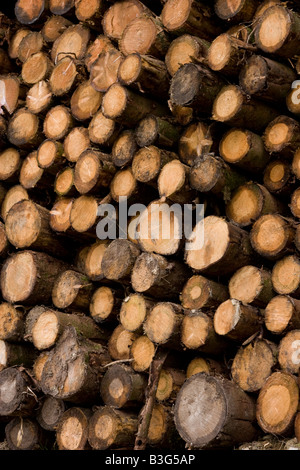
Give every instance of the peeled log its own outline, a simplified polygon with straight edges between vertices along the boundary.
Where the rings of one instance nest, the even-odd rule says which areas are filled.
[[[256,437],[257,432],[253,424],[255,420],[255,405],[251,398],[234,383],[220,376],[214,377],[205,373],[201,373],[193,376],[186,381],[178,394],[175,405],[174,414],[175,423],[177,430],[182,438],[193,448],[202,448],[231,447],[241,442],[246,442],[251,441]]]

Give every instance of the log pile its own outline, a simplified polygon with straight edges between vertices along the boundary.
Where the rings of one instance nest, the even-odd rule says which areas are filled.
[[[213,3],[203,0],[35,0],[18,0],[0,8],[0,251],[1,276],[0,331],[0,430],[10,449],[102,450],[107,449],[231,449],[270,434],[300,440],[299,386],[300,382],[300,98],[299,87],[300,5],[298,1],[217,0]],[[170,210],[174,205],[182,211],[189,205],[193,226],[182,237],[182,217]],[[124,226],[122,203],[125,197],[131,210],[136,203],[145,205],[143,213],[131,212]],[[203,204],[204,220],[194,219],[198,204]],[[110,235],[104,240],[99,235],[101,226]],[[200,228],[204,243],[194,244]]]

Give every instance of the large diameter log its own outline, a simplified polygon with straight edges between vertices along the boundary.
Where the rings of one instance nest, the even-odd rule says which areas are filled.
[[[171,80],[170,91],[170,95],[171,103],[178,106],[191,107],[197,111],[202,112],[210,113],[216,96],[221,90],[224,85],[224,83],[222,79],[207,67],[200,64],[185,64],[174,74]]]
[[[270,158],[264,147],[263,139],[258,135],[248,130],[237,128],[232,128],[223,135],[219,145],[220,156],[228,163],[249,171],[256,173],[260,173],[264,169]]]
[[[244,304],[250,304],[259,307],[264,308],[275,294],[271,277],[271,274],[268,270],[250,265],[243,267],[236,271],[229,281],[228,287],[231,299],[235,299],[240,301]]]
[[[184,285],[180,295],[181,304],[184,308],[194,310],[207,309],[215,308],[221,303],[228,299],[229,295],[228,288],[221,284],[206,278],[200,275],[191,276]]]
[[[193,231],[196,236],[189,243],[186,247],[186,251],[185,256],[187,264],[193,269],[202,272],[207,275],[216,276],[232,273],[243,266],[251,263],[253,256],[248,233],[236,226],[219,217],[212,215],[205,218],[197,224]],[[203,234],[198,235],[203,224]]]
[[[69,257],[69,248],[57,236],[51,229],[49,223],[50,219],[50,215],[48,210],[29,200],[25,200],[17,203],[11,208],[6,217],[5,228],[8,239],[12,245],[19,249],[29,248],[35,250],[41,250],[51,255],[55,255],[59,258],[64,258]]]
[[[167,31],[178,36],[185,34],[195,35],[208,40],[220,33],[220,28],[213,17],[213,12],[207,4],[198,1],[190,0],[167,0],[164,5],[161,15],[162,22]]]
[[[116,281],[123,282],[127,280],[131,273],[134,264],[137,257],[139,256],[140,252],[139,248],[134,244],[128,240],[117,239],[113,241],[108,247],[105,252],[103,256],[101,265],[104,276],[108,279]]]
[[[266,307],[264,315],[264,319],[266,328],[272,333],[281,335],[291,330],[300,329],[300,301],[291,297],[287,295],[279,295],[272,298]]]
[[[177,430],[182,438],[193,448],[208,448],[231,447],[240,442],[252,441],[257,433],[253,424],[255,420],[255,406],[251,398],[234,383],[221,377],[214,377],[205,373],[201,373],[193,376],[185,382],[179,393],[175,404],[174,415],[175,423]]]
[[[165,60],[166,66],[170,76],[173,76],[182,65],[193,62],[201,62],[205,64],[207,60],[207,55],[210,43],[204,39],[194,36],[186,34],[180,36],[172,41],[165,56]]]
[[[116,364],[111,366],[103,376],[100,387],[100,392],[102,399],[105,404],[114,408],[134,407],[140,404],[144,400],[144,396],[147,385],[147,376],[134,372],[130,366]]]
[[[189,269],[177,260],[169,260],[160,255],[153,253],[142,253],[136,260],[131,273],[131,282],[133,289],[137,292],[156,298],[176,298],[181,291],[185,281],[189,274]]]
[[[291,434],[293,429],[294,420],[297,410],[299,398],[299,390],[296,379],[293,375],[282,371],[274,372],[267,380],[261,389],[257,400],[256,415],[257,422],[264,432],[282,436]]]
[[[242,89],[249,95],[254,95],[259,98],[276,103],[284,100],[291,89],[291,85],[296,78],[296,76],[293,70],[285,65],[270,59],[262,56],[252,55],[240,71],[239,79],[239,83]]]
[[[292,255],[283,258],[275,263],[273,267],[272,274],[272,282],[274,289],[278,294],[289,295],[298,298],[300,297],[300,261],[297,256],[292,254]]]
[[[234,357],[231,368],[231,373],[233,381],[237,383],[240,387],[240,388],[246,392],[255,392],[260,390],[269,376],[271,375],[272,369],[277,362],[278,351],[277,350],[277,345],[264,339],[256,339],[244,347],[243,346],[239,349]]]
[[[135,414],[117,410],[109,406],[105,406],[103,407],[99,407],[94,413],[90,419],[89,426],[88,440],[92,448],[96,450],[105,450],[109,448],[133,448],[135,437],[138,427],[138,419]]]
[[[30,416],[37,404],[37,397],[35,393],[35,387],[32,380],[23,368],[10,367],[0,371],[0,416]]]
[[[212,119],[216,121],[225,123],[231,126],[242,127],[249,129],[255,132],[261,132],[268,124],[268,123],[277,117],[279,113],[273,108],[267,104],[253,98],[249,99],[249,97],[243,92],[241,88],[235,85],[225,85],[214,99],[212,113]]]
[[[293,156],[295,151],[297,150],[300,144],[299,133],[300,126],[298,122],[294,119],[287,116],[281,115],[276,118],[270,122],[265,130],[263,138],[265,147],[269,153],[278,153],[284,158],[289,158]]]
[[[293,220],[285,218],[277,214],[262,215],[253,225],[250,234],[250,239],[253,249],[262,256],[270,259],[277,260],[285,255],[290,254],[293,250],[293,243],[295,235],[295,230]]]
[[[19,302],[26,305],[30,305],[40,303],[46,303],[51,300],[52,289],[56,278],[59,273],[66,268],[66,264],[46,254],[29,250],[25,250],[10,256],[5,262],[1,271],[1,286],[3,298],[7,301],[12,303]]]
[[[56,440],[59,450],[69,451],[90,449],[87,442],[88,436],[88,432],[89,420],[92,414],[90,409],[75,407],[71,407],[63,413],[58,423],[56,430]]]
[[[290,58],[297,53],[300,35],[299,26],[300,19],[298,14],[282,5],[276,5],[267,9],[264,13],[258,20],[255,30],[255,42],[259,48],[268,53],[275,53],[280,56]],[[269,34],[271,30],[273,34]]]
[[[83,404],[88,403],[93,403],[99,397],[99,383],[103,370],[103,366],[111,361],[110,357],[105,349],[101,344],[82,337],[78,334],[73,326],[67,326],[56,345],[51,351],[43,368],[41,382],[41,387],[44,394],[65,400],[70,402]]]

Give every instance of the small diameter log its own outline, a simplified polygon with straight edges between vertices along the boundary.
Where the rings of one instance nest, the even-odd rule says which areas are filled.
[[[119,50],[126,56],[133,53],[152,56],[159,59],[164,57],[170,44],[169,37],[165,30],[159,17],[147,13],[143,13],[128,24],[124,30],[121,37],[118,42]]]
[[[5,229],[5,225],[1,222],[0,223],[0,258],[6,258],[8,254],[9,248],[9,242],[6,233]]]
[[[140,253],[140,249],[134,244],[128,240],[122,239],[113,240],[107,248],[103,256],[101,265],[102,269],[104,275],[107,279],[124,283],[125,282],[130,282],[130,275],[134,264],[136,260]]]
[[[69,451],[82,450],[89,448],[87,443],[88,435],[89,420],[93,412],[89,409],[76,407],[72,407],[63,413],[57,425],[56,432],[56,440],[59,450]]]
[[[265,187],[272,193],[277,195],[290,197],[291,192],[295,184],[295,180],[293,172],[291,167],[289,163],[283,160],[272,160],[266,167],[264,171],[263,182]]]
[[[52,16],[50,16],[44,24],[42,29],[41,32],[45,41],[48,43],[53,43],[66,29],[68,27],[72,25],[71,21],[70,21],[66,18],[62,16],[56,15]]]
[[[176,397],[186,378],[185,373],[179,370],[171,368],[163,368],[160,373],[159,379],[156,392],[156,399],[161,402],[165,401],[169,401],[170,403],[174,402]]]
[[[120,65],[118,72],[118,79],[122,85],[131,87],[155,97],[166,99],[168,98],[169,84],[169,76],[164,62],[147,55],[141,55],[137,53],[133,53],[126,56],[126,57]]]
[[[63,153],[64,153],[62,144],[54,140],[46,139],[39,147],[37,151],[37,162],[39,167],[45,170],[54,175],[60,170],[65,163],[65,159]]]
[[[61,273],[57,278],[53,287],[52,294],[52,301],[56,308],[73,311],[84,312],[89,310],[92,293],[94,289],[92,284],[86,276],[72,270],[68,270]]]
[[[84,262],[84,266],[83,270],[85,275],[92,281],[101,281],[104,277],[102,269],[102,262],[103,256],[110,242],[107,240],[99,240],[87,248],[87,250]]]
[[[167,259],[160,255],[153,253],[149,253],[143,252],[136,260],[131,273],[131,285],[135,291],[156,298],[156,299],[171,298],[175,299],[181,291],[186,280],[190,273],[189,269],[183,264],[176,260]]]
[[[276,365],[278,356],[277,345],[264,339],[255,339],[249,344],[239,349],[234,357],[231,368],[231,374],[233,381],[237,383],[240,387],[240,388],[246,392],[256,392],[260,390],[272,372],[272,368]]]
[[[78,195],[78,193],[74,185],[74,169],[75,168],[66,166],[66,167],[59,171],[57,174],[53,185],[55,193],[60,197],[67,196],[69,197],[73,196]]]
[[[56,397],[72,403],[88,404],[96,401],[99,395],[99,387],[104,365],[108,364],[111,360],[105,348],[100,344],[85,338],[78,334],[73,326],[66,326],[56,345],[51,351],[43,368],[41,383],[42,392],[46,395]]]
[[[108,342],[108,351],[113,360],[119,360],[127,360],[126,361],[130,359],[132,353],[131,348],[134,342],[137,338],[137,336],[134,332],[130,332],[124,328],[120,323],[113,331],[111,336]],[[127,362],[132,362],[131,360]]]
[[[227,376],[227,371],[223,364],[213,359],[205,357],[196,357],[190,361],[187,368],[186,373],[186,378],[189,379],[193,375],[200,374],[198,373],[204,372],[213,375],[221,374]]]
[[[278,103],[284,101],[288,93],[290,92],[293,81],[296,80],[296,75],[292,69],[287,66],[265,57],[256,55],[252,55],[240,71],[239,80],[240,87],[249,95],[254,95],[258,98],[268,101]]]
[[[175,159],[178,160],[178,156],[173,152],[161,149],[153,145],[149,146],[146,146],[138,150],[135,154],[133,158],[132,165],[132,170],[133,174],[137,181],[144,183],[147,183],[151,185],[157,185],[157,179],[162,168],[168,163]]]
[[[268,304],[265,309],[264,316],[265,326],[271,333],[280,335],[285,333],[291,330],[295,330],[300,328],[300,301],[296,299],[286,295],[278,295],[273,298]]]
[[[179,305],[169,302],[158,302],[150,311],[143,325],[144,332],[153,343],[161,345],[162,344],[166,345],[171,348],[176,349],[180,348],[180,340],[181,326],[184,315],[184,309]]]
[[[11,255],[5,262],[1,271],[1,287],[4,300],[14,303],[19,302],[25,305],[29,305],[48,302],[51,298],[52,290],[57,275],[64,269],[66,269],[66,264],[46,254],[27,250]],[[17,277],[18,283],[15,282]]]
[[[273,288],[271,277],[271,273],[265,269],[250,265],[243,267],[236,271],[229,281],[228,287],[231,299],[235,299],[242,302],[244,304],[249,304],[257,307],[264,308],[275,294]]]
[[[156,348],[154,344],[147,336],[143,335],[138,337],[133,340],[130,350],[130,355],[133,360],[131,364],[133,369],[138,372],[144,372],[148,371],[151,364],[155,355]]]
[[[183,442],[179,437],[175,427],[171,409],[171,407],[158,403],[154,404],[149,425],[147,440],[149,446],[158,448],[163,449],[175,449],[183,448]]]
[[[118,1],[109,7],[104,14],[102,22],[103,31],[108,38],[115,40],[119,40],[121,37],[126,26],[133,20],[138,17],[146,10],[144,4],[137,0],[128,0],[124,1]]]
[[[300,113],[300,109],[299,92],[300,90],[299,85],[299,81],[295,80],[290,87],[288,92],[286,96],[285,102],[288,110],[295,115],[297,115],[294,117],[299,117]]]
[[[162,201],[168,199],[173,202],[181,204],[189,203],[196,198],[196,191],[190,187],[189,182],[189,174],[190,168],[178,160],[175,159],[170,162],[166,163],[161,170],[157,181],[158,185],[158,189],[159,195]]]
[[[13,342],[19,342],[23,340],[24,330],[25,326],[24,321],[25,317],[25,313],[23,309],[7,302],[2,302],[0,305],[0,340],[8,341]]]
[[[133,448],[135,436],[138,426],[138,419],[135,414],[117,410],[108,406],[104,406],[97,409],[90,419],[89,423],[88,440],[92,448],[96,450],[105,450],[109,448],[124,448],[128,449]]]
[[[0,75],[0,87],[1,93],[0,108],[4,108],[11,116],[16,109],[18,104],[20,91],[20,82],[17,76],[12,74],[5,75]],[[3,114],[3,109],[1,109],[1,114]]]
[[[15,148],[9,147],[0,152],[0,180],[3,181],[11,182],[15,181],[18,177],[18,172],[20,168],[21,164],[21,160],[19,151]]]
[[[149,204],[146,209],[141,215],[137,227],[138,237],[138,241],[143,251],[152,252],[162,255],[172,255],[176,253],[181,246],[182,233],[181,220],[180,216],[165,202],[158,201],[156,200]]]
[[[47,2],[44,0],[40,0],[36,1],[32,4],[28,4],[25,0],[19,0],[15,3],[14,12],[19,23],[26,25],[30,25],[36,22],[42,15],[44,11],[47,6]]]
[[[294,154],[295,150],[297,150],[300,144],[299,134],[300,128],[300,124],[295,119],[285,116],[279,116],[271,122],[269,124],[265,130],[263,138],[265,147],[269,153],[277,153],[284,158],[291,158]]]
[[[49,83],[43,80],[33,85],[27,93],[26,100],[26,105],[29,111],[34,114],[42,114],[47,112],[52,102],[52,95]]]
[[[23,63],[32,55],[41,51],[43,48],[44,43],[42,34],[36,31],[32,31],[22,39],[19,45],[18,50],[18,59]]]
[[[258,308],[245,304],[235,299],[228,299],[228,300],[219,305],[214,315],[214,326],[215,332],[219,335],[241,343],[246,340],[254,334],[260,331],[263,321]]]
[[[186,309],[196,310],[205,309],[209,309],[217,307],[221,303],[227,300],[229,296],[228,288],[219,283],[216,282],[199,275],[194,275],[187,280],[183,287],[180,296],[181,305]]]
[[[62,15],[66,14],[72,10],[74,6],[74,0],[50,0],[49,5],[49,9],[53,14],[58,15]]]
[[[111,288],[107,286],[101,286],[95,290],[91,299],[89,310],[91,316],[96,323],[115,323],[119,314],[121,305],[121,300],[116,297],[115,291]]]
[[[211,316],[201,311],[196,311],[184,315],[181,326],[181,343],[184,349],[193,350],[202,353],[209,354],[214,356],[223,353],[229,345],[229,343],[227,339],[216,334]]]
[[[79,76],[74,58],[71,56],[67,56],[58,61],[58,63],[54,67],[51,73],[49,80],[50,87],[52,92],[54,96],[62,96],[70,92],[75,84],[75,79]]]
[[[101,34],[97,36],[97,38],[92,42],[90,42],[87,48],[84,59],[84,63],[89,73],[91,70],[91,68],[93,64],[102,53],[110,50],[111,49],[115,49],[114,45],[112,43],[108,37],[102,34]]]
[[[260,217],[266,214],[284,213],[286,210],[284,206],[280,201],[276,200],[274,196],[270,194],[268,190],[263,186],[257,183],[247,182],[235,190],[230,200],[226,206],[226,214],[230,221],[235,223],[241,227],[249,226]]]
[[[219,72],[228,77],[235,77],[239,74],[239,69],[245,61],[247,56],[247,50],[248,44],[241,41],[236,40],[236,38],[227,33],[223,33],[215,38],[209,48],[207,55],[207,63],[212,70]]]
[[[93,143],[107,147],[111,147],[115,140],[118,135],[120,128],[114,120],[109,118],[106,118],[100,109],[92,118],[89,124],[88,128],[88,132],[89,138]]]
[[[72,117],[70,111],[66,106],[62,105],[57,105],[49,110],[45,118],[43,125],[43,131],[47,139],[59,140],[63,139],[68,133],[71,129],[73,125]]]
[[[281,2],[278,0],[264,0],[258,7],[256,11],[254,16],[254,20],[258,20],[264,13],[267,9],[271,7],[272,6],[277,5]]]
[[[16,366],[20,366],[28,368],[31,368],[37,355],[36,351],[30,345],[18,343],[18,344],[11,343],[6,341],[0,340],[0,370],[10,367]]]
[[[256,436],[257,432],[254,426],[255,418],[255,405],[252,399],[234,383],[220,376],[216,377],[204,373],[191,376],[184,384],[178,394],[175,405],[174,412],[175,425],[181,437],[193,448],[210,448],[231,447],[241,442],[248,442],[253,440]]]
[[[293,157],[292,166],[292,171],[294,175],[295,175],[298,180],[300,179],[300,148],[298,149],[297,149]]]
[[[38,424],[35,420],[28,418],[16,417],[7,424],[5,428],[5,435],[8,447],[12,451],[16,450],[19,451],[26,451],[41,450],[41,430]]]
[[[132,368],[129,366],[121,364],[115,364],[108,368],[102,379],[100,387],[100,393],[104,404],[119,409],[117,408],[133,407],[139,405],[144,401],[144,396],[147,385],[147,376],[134,372]]]
[[[277,214],[262,215],[253,225],[250,234],[250,239],[252,247],[259,255],[272,260],[276,260],[286,255],[290,254],[293,250],[293,245],[295,234],[295,230],[293,220],[285,218]]]
[[[41,143],[42,137],[39,127],[39,118],[34,114],[29,111],[25,108],[22,108],[17,111],[13,115],[9,122],[7,131],[8,139],[10,143],[17,147],[26,149],[30,149],[37,146]]]
[[[279,372],[274,372],[266,381],[260,391],[258,396],[256,410],[256,418],[259,425],[265,433],[270,433],[281,436],[290,435],[293,429],[294,420],[297,410],[299,398],[299,390],[296,379],[293,375],[280,370]]]
[[[214,6],[215,12],[220,19],[236,24],[243,22],[243,23],[252,20],[253,16],[256,11],[259,4],[258,0],[240,0],[233,3],[229,0],[217,0]]]
[[[290,209],[294,217],[298,218],[299,220],[300,216],[300,188],[298,188],[292,193],[291,200]]]
[[[161,104],[152,100],[125,87],[118,83],[114,83],[108,90],[103,97],[102,104],[102,113],[107,118],[115,120],[128,128],[132,128],[136,126],[140,120],[150,113],[160,117],[167,117],[170,113],[165,104]]]
[[[34,250],[42,250],[48,254],[57,256],[59,258],[64,258],[69,257],[69,247],[67,247],[63,240],[58,238],[51,228],[49,223],[50,219],[50,215],[48,210],[30,200],[24,200],[15,204],[10,210],[7,215],[5,225],[5,229],[8,239],[12,245],[19,249],[30,248]]]
[[[77,0],[75,3],[75,14],[78,20],[92,29],[99,30],[100,28],[100,22],[103,16],[106,6],[105,2],[102,0],[87,0],[89,1],[81,0]]]
[[[299,29],[299,25],[300,19],[298,14],[282,5],[276,5],[267,9],[264,13],[258,20],[256,25],[254,34],[256,43],[259,48],[265,52],[270,53],[274,53],[282,57],[290,58],[297,54],[300,34]]]
[[[170,99],[172,104],[177,106],[190,107],[199,112],[210,113],[216,96],[220,92],[224,85],[224,80],[206,66],[199,64],[185,64],[172,76],[170,87]]]
[[[97,219],[98,203],[99,202],[95,197],[86,195],[82,195],[74,200],[71,210],[70,216],[70,220],[72,228],[77,232],[86,235],[86,236],[95,238],[96,236],[95,224]]]
[[[168,71],[171,77],[173,76],[182,65],[193,62],[202,63],[206,64],[207,60],[207,55],[210,43],[204,39],[191,35],[185,34],[180,36],[172,41],[165,56],[165,63]]]
[[[23,417],[32,415],[33,410],[37,405],[37,401],[36,390],[31,378],[30,377],[23,368],[10,367],[0,371],[0,416],[18,416]]]
[[[186,245],[186,251],[185,256],[187,264],[193,269],[204,273],[210,276],[218,276],[232,273],[243,266],[250,264],[253,259],[253,253],[250,242],[248,233],[242,229],[219,217],[211,215],[205,218],[196,225],[192,233],[196,236]],[[203,227],[203,234],[200,233]]]
[[[212,119],[216,121],[225,123],[231,126],[239,127],[249,129],[255,132],[261,132],[271,121],[277,117],[279,113],[273,108],[268,105],[253,98],[249,99],[249,97],[243,92],[241,88],[235,85],[225,85],[215,98],[212,111]]]
[[[53,68],[53,65],[49,58],[45,53],[41,52],[37,52],[29,57],[23,64],[21,74],[22,79],[25,84],[29,85],[33,85],[43,80],[48,79],[50,75]]]
[[[178,141],[180,136],[178,128],[166,119],[163,119],[153,115],[149,115],[140,121],[135,130],[135,138],[136,142],[139,147],[143,147],[155,145],[160,148],[164,148],[171,149],[175,147]]]
[[[192,164],[189,175],[189,180],[191,188],[201,192],[210,192],[217,195],[222,195],[225,202],[230,201],[233,190],[234,191],[240,186],[246,182],[246,180],[244,176],[240,174],[224,162],[224,160],[219,157],[215,157],[209,154],[206,154],[195,159]]]
[[[7,145],[7,137],[6,139],[7,131],[7,123],[6,119],[2,116],[0,114],[0,148],[1,150],[5,148]]]
[[[17,59],[18,55],[18,49],[21,42],[23,38],[31,32],[28,28],[24,27],[20,27],[12,36],[9,41],[8,54],[11,59]]]
[[[213,12],[208,4],[192,0],[167,0],[165,3],[161,13],[162,22],[165,29],[174,35],[180,36],[183,34],[189,34],[203,38],[208,40],[213,37],[221,33],[220,28],[213,17]]]
[[[63,400],[52,397],[45,397],[42,401],[41,405],[37,412],[36,418],[40,426],[47,431],[55,431],[62,416],[66,410],[66,405]]]
[[[37,151],[32,151],[23,161],[20,169],[19,176],[19,183],[26,189],[30,189],[35,187],[38,185],[40,189],[42,188],[47,190],[51,187],[53,180],[53,176],[45,171],[39,167],[37,160]]]
[[[76,120],[81,121],[85,121],[91,118],[98,110],[102,102],[102,98],[103,94],[95,90],[92,86],[89,80],[83,82],[77,87],[72,96],[70,102],[70,106],[72,115]]]
[[[114,165],[118,167],[122,167],[131,162],[135,153],[138,149],[135,139],[134,130],[125,130],[119,134],[113,144],[111,158]]]
[[[105,196],[116,172],[116,169],[114,165],[110,160],[110,156],[102,152],[91,150],[85,150],[80,156],[75,164],[74,175],[74,183],[75,187],[80,194],[84,194],[88,193],[91,194],[95,193],[98,196]]]
[[[295,239],[294,242],[296,247],[299,253],[300,251],[300,230],[299,226],[297,226],[295,235]]]
[[[118,80],[118,73],[123,56],[117,49],[111,48],[102,52],[93,63],[90,68],[90,81],[92,86],[96,91],[101,92],[106,92],[109,87]]]
[[[143,295],[139,294],[131,294],[123,300],[119,313],[120,323],[126,330],[133,332],[140,333],[142,332],[142,326],[149,314],[151,310],[155,305],[153,301],[146,299]]]
[[[178,151],[180,159],[183,163],[192,166],[195,160],[202,156],[209,153],[213,148],[214,143],[212,142],[215,140],[213,134],[213,125],[208,126],[205,122],[199,121],[191,124],[186,127],[180,137],[178,144]]]
[[[226,162],[236,166],[247,171],[250,171],[254,173],[259,173],[264,170],[270,158],[265,149],[264,148],[264,144],[262,138],[258,135],[248,130],[236,128],[233,128],[226,132],[221,139],[219,146],[220,155]]]
[[[86,51],[87,45],[89,41],[90,37],[90,31],[81,24],[77,24],[67,28],[63,33],[63,34],[58,37],[53,44],[51,52],[51,59],[55,64],[66,56],[70,56],[77,60],[83,59]]]
[[[89,132],[86,128],[82,127],[74,127],[70,132],[65,138],[64,141],[63,146],[65,157],[68,161],[73,162],[77,162],[81,154],[90,147],[90,143]]]
[[[46,362],[47,361],[50,354],[50,351],[42,351],[38,356],[33,365],[32,371],[33,373],[34,378],[36,381],[39,387],[41,387],[41,381],[43,369]]]
[[[1,69],[3,74],[11,72],[13,72],[15,68],[8,54],[5,49],[0,48],[0,63]]]
[[[295,329],[288,332],[281,340],[279,344],[279,348],[278,361],[280,366],[282,370],[290,373],[295,375],[299,373],[300,359],[299,355],[300,339],[300,329]]]
[[[273,267],[272,274],[272,282],[274,290],[279,294],[286,295],[290,295],[297,298],[300,298],[300,259],[295,255],[293,254],[283,258],[275,263]]]

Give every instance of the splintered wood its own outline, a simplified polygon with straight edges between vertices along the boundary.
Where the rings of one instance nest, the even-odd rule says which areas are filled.
[[[300,59],[300,1],[217,0],[34,0],[17,0],[0,6],[0,435],[11,450],[58,449],[62,450],[225,449],[247,448],[271,434],[278,439],[294,439],[300,446],[300,185]]]

